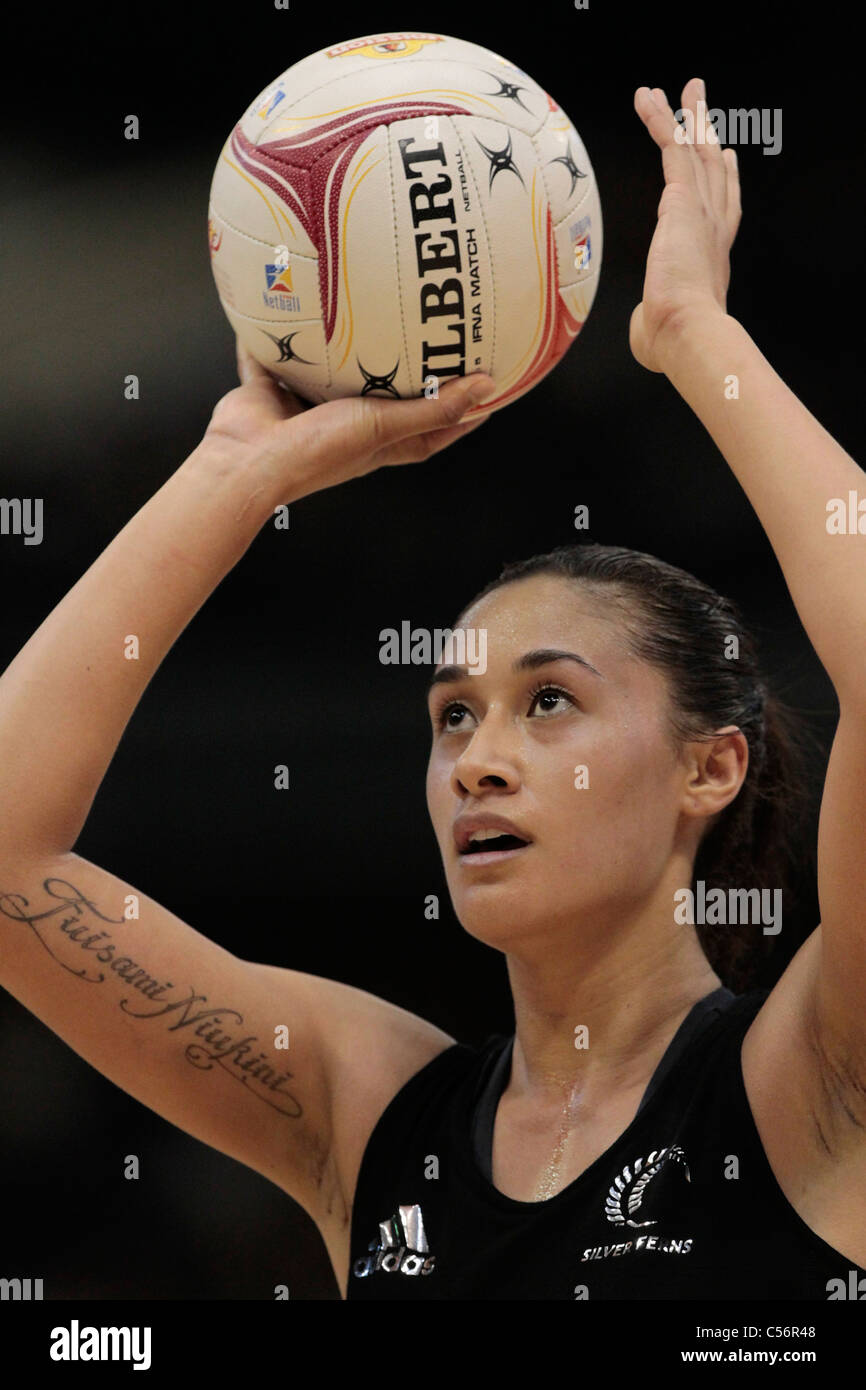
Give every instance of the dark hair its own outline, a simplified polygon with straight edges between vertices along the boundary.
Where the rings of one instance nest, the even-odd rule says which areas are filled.
[[[699,879],[709,888],[781,888],[786,908],[797,897],[792,876],[803,855],[799,838],[808,806],[806,750],[808,727],[800,714],[770,692],[759,668],[755,643],[735,604],[689,573],[648,554],[623,547],[587,543],[562,547],[509,565],[472,600],[473,604],[498,587],[533,575],[548,574],[579,581],[592,593],[605,586],[605,598],[617,604],[632,654],[658,668],[669,679],[669,729],[675,744],[707,738],[723,726],[737,725],[749,743],[748,771],[738,794],[702,838],[694,862],[692,888]],[[706,956],[723,982],[736,990],[748,987],[774,940],[747,922],[738,926],[697,924],[697,934]]]

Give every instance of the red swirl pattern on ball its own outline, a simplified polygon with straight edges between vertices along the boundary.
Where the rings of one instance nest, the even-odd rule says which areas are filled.
[[[371,130],[400,120],[435,115],[471,115],[467,108],[449,103],[430,101],[422,103],[401,101],[361,108],[297,134],[257,145],[246,137],[239,123],[231,135],[231,150],[241,166],[272,190],[297,218],[318,253],[318,270],[326,341],[330,343],[336,327],[339,259],[339,216],[340,192],[353,156]]]

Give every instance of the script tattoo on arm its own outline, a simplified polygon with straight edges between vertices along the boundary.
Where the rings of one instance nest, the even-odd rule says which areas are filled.
[[[153,1006],[126,995],[118,1005],[130,1017],[146,1020],[163,1019],[170,1033],[188,1029],[201,1041],[189,1041],[183,1054],[191,1065],[206,1072],[217,1065],[266,1104],[289,1118],[299,1118],[304,1110],[286,1084],[294,1078],[290,1071],[277,1071],[268,1061],[257,1036],[243,1033],[243,1015],[234,1008],[208,1006],[208,997],[192,989],[180,994],[172,981],[161,981],[130,956],[122,954],[111,933],[98,924],[121,925],[125,919],[108,917],[94,902],[63,878],[47,877],[41,886],[53,905],[40,912],[32,911],[29,899],[21,893],[0,893],[0,914],[30,928],[53,960],[79,979],[99,985],[115,974]]]

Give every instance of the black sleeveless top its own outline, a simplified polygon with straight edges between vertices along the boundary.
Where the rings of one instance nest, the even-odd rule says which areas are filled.
[[[760,989],[738,997],[722,987],[698,1002],[684,1020],[657,1067],[631,1125],[580,1176],[548,1200],[523,1203],[501,1194],[491,1182],[493,1121],[510,1073],[513,1037],[493,1036],[480,1049],[457,1043],[443,1051],[406,1083],[380,1117],[364,1152],[352,1214],[348,1299],[746,1299],[827,1300],[828,1281],[866,1273],[812,1232],[785,1198],[769,1166],[749,1107],[739,1059],[743,1038],[769,991]]]

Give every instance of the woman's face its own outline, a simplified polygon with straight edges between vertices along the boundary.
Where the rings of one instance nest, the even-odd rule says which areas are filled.
[[[435,678],[449,668],[438,666],[428,698],[434,733],[427,777],[427,799],[456,914],[467,932],[493,946],[509,949],[523,939],[571,928],[599,932],[649,901],[670,861],[685,800],[686,767],[678,758],[666,730],[667,687],[661,672],[629,655],[617,611],[573,581],[550,575],[539,575],[509,583],[478,601],[464,616],[462,628],[486,629],[486,670],[441,682]],[[474,817],[503,817],[527,843],[523,847],[463,852]],[[544,655],[553,651],[570,652],[582,660]],[[486,828],[507,834],[507,825]]]

